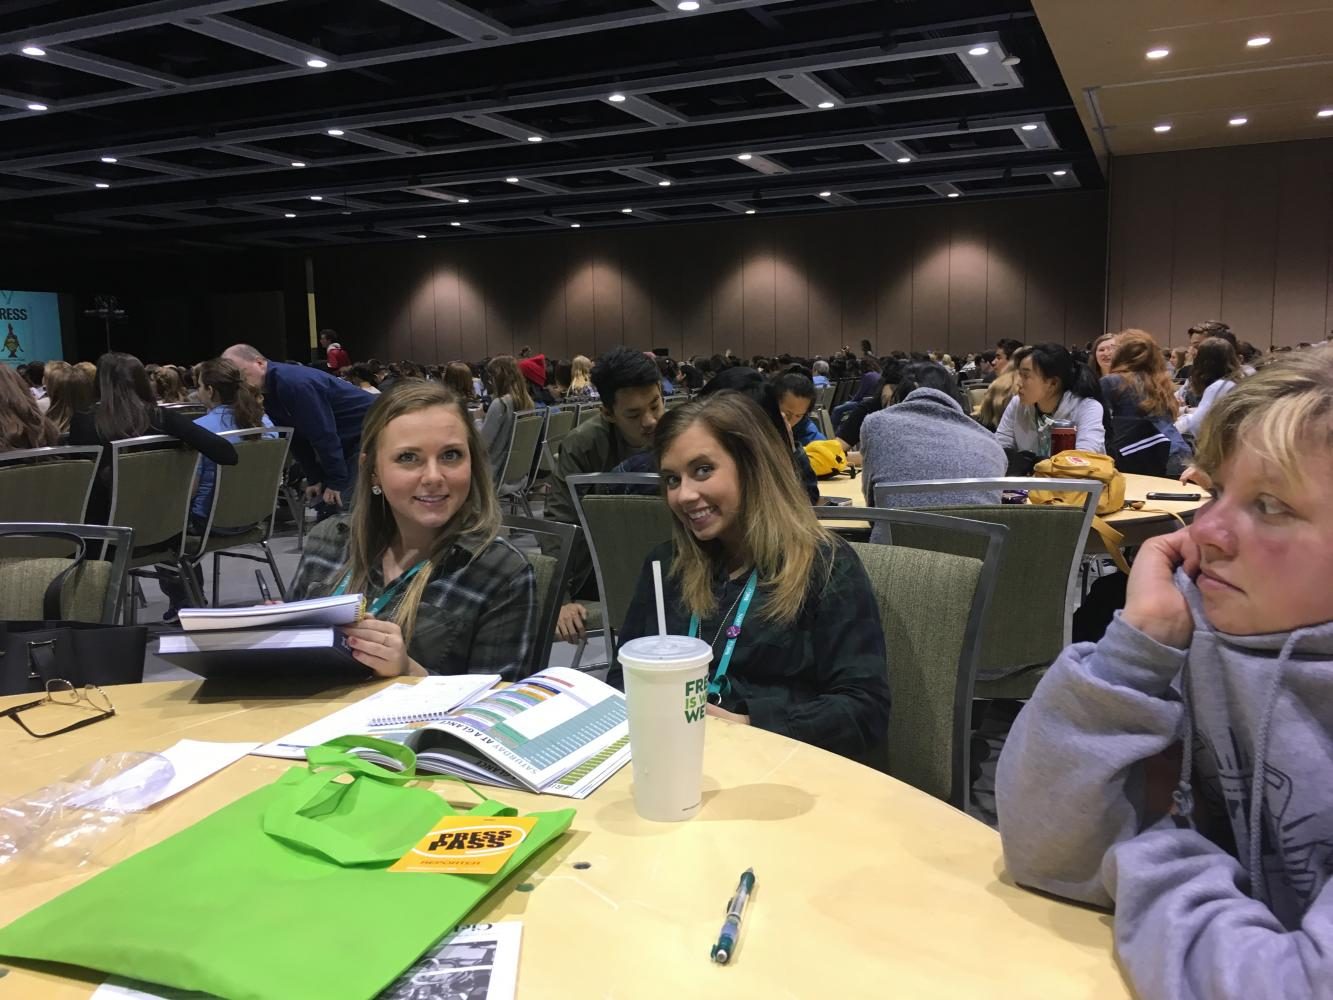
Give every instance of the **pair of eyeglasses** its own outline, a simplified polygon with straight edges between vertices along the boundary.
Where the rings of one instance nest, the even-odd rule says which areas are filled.
[[[46,681],[46,695],[38,700],[0,710],[0,717],[9,717],[29,735],[39,739],[60,735],[99,722],[116,714],[111,700],[101,688],[94,685],[79,687],[64,679],[54,678]],[[40,732],[31,727],[20,717],[20,713],[33,711],[47,705],[58,705],[89,708],[98,713],[52,731]]]

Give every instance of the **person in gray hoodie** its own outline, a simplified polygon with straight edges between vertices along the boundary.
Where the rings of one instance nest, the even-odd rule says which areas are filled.
[[[903,370],[901,379],[894,387],[890,405],[867,416],[861,428],[863,487],[867,503],[873,505],[876,485],[930,480],[1005,476],[1007,456],[993,435],[965,412],[958,400],[955,379],[940,363],[915,361]],[[999,491],[978,491],[912,495],[907,502],[910,507],[946,506],[953,504],[999,504]],[[872,542],[881,540],[872,532]]]
[[[1202,427],[1196,459],[1215,495],[1189,528],[1144,544],[1129,579],[1126,604],[1100,642],[1071,645],[1053,665],[1014,724],[997,768],[997,808],[1007,870],[1020,885],[1115,909],[1114,937],[1121,968],[1143,1000],[1296,1000],[1333,995],[1333,588],[1333,350],[1293,355],[1248,379],[1216,404]]]

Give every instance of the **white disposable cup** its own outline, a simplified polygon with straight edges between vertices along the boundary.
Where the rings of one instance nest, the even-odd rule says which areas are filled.
[[[637,813],[646,820],[679,821],[692,817],[700,808],[708,670],[713,651],[709,644],[698,638],[671,635],[641,637],[621,645],[617,654],[624,675],[633,772],[633,797]]]

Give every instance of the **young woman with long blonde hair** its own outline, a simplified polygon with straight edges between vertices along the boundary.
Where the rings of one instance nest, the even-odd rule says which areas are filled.
[[[724,390],[673,409],[659,423],[653,440],[665,500],[673,515],[673,540],[658,547],[648,558],[619,639],[623,641],[657,632],[651,561],[663,562],[668,631],[696,635],[714,646],[709,689],[710,714],[777,732],[852,757],[882,745],[887,733],[890,700],[884,635],[870,582],[856,553],[818,521],[792,470],[790,455],[772,422],[754,401],[738,391]]]
[[[497,534],[502,518],[479,433],[457,395],[437,382],[409,379],[380,395],[366,414],[352,512],[326,520],[310,532],[291,592],[293,600],[339,593],[365,593],[371,616],[347,630],[355,657],[379,676],[496,672],[513,681],[527,665],[535,639],[537,602],[533,569],[520,552]]]

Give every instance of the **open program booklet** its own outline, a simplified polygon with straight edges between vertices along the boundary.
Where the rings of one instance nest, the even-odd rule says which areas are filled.
[[[373,729],[375,737],[406,744],[417,753],[417,773],[446,774],[481,783],[529,790],[582,799],[592,792],[631,758],[624,696],[607,684],[570,668],[549,668],[505,688],[494,690],[432,721],[408,722],[398,729]],[[389,768],[396,766],[391,760],[369,750],[359,751],[364,757]]]

